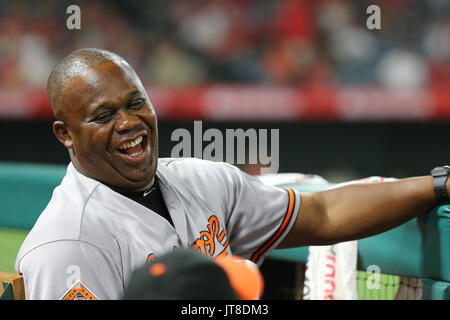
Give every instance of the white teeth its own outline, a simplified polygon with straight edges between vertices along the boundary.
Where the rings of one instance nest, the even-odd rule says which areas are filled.
[[[143,152],[141,149],[141,151],[134,153],[128,156],[134,157],[139,155]]]
[[[135,146],[142,142],[143,137],[141,136],[135,139],[135,140],[131,142],[125,143],[119,146],[118,148],[122,150],[134,147]]]

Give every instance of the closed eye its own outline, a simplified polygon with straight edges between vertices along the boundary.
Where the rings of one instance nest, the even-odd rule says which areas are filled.
[[[139,110],[145,103],[146,99],[145,98],[141,98],[139,99],[134,100],[128,105],[129,109],[135,110]]]
[[[106,122],[110,120],[113,114],[111,113],[113,112],[104,112],[95,117],[94,121],[97,122]]]

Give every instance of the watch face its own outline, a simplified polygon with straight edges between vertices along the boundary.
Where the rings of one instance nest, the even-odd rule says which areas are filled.
[[[445,166],[443,167],[437,167],[432,170],[431,173],[434,176],[441,176],[448,175],[450,172],[450,166]]]

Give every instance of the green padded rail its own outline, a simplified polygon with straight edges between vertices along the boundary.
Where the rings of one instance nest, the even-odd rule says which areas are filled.
[[[0,162],[0,199],[1,203],[0,210],[0,227],[23,229],[31,229],[40,214],[46,206],[51,197],[53,190],[61,181],[66,171],[66,166],[56,165],[31,164],[25,163],[21,164],[17,163]]]
[[[358,268],[365,271],[369,265],[376,265],[380,267],[382,273],[427,278],[443,281],[450,282],[450,205],[436,208],[396,228],[381,234],[363,239],[358,241]],[[58,165],[47,165],[8,163],[0,162],[0,198],[1,202],[0,227],[5,228],[30,229],[50,199],[54,188],[61,182],[66,170],[66,166]],[[279,259],[301,262],[307,262],[308,247],[290,249],[276,250],[269,256]],[[300,191],[307,191],[324,190],[335,184],[319,184],[303,183],[291,185],[283,185],[283,187],[291,187]]]

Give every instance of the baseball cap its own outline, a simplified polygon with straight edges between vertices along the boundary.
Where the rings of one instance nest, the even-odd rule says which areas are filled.
[[[259,299],[263,291],[263,278],[258,268],[254,263],[236,256],[230,255],[213,259],[198,252],[190,249],[181,248],[156,258],[150,262],[134,271],[125,289],[123,300],[235,300],[240,299],[244,300]]]

